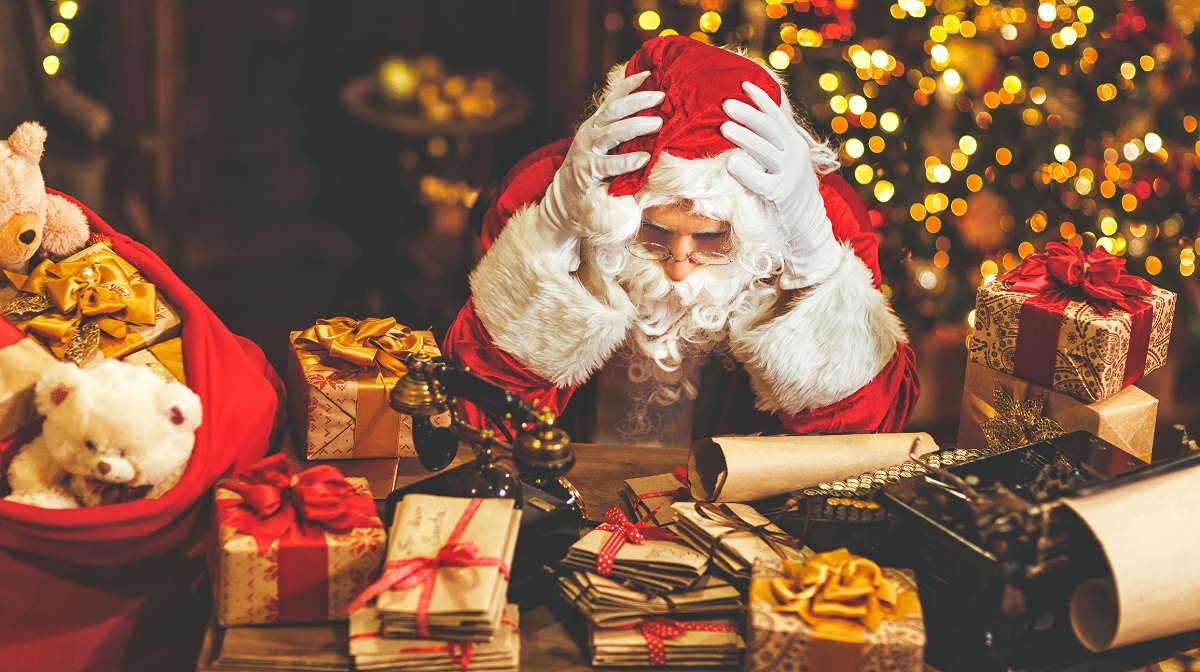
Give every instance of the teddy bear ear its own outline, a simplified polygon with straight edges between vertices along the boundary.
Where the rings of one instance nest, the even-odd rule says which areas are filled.
[[[65,362],[58,362],[45,370],[40,377],[35,388],[35,402],[39,412],[46,416],[48,410],[63,403],[75,389],[79,386],[83,379],[83,371],[73,363]]]
[[[39,163],[42,157],[47,134],[44,128],[36,122],[28,121],[18,126],[8,138],[7,143],[10,151],[17,156],[33,163]]]
[[[201,424],[201,406],[200,397],[180,382],[170,382],[160,388],[157,394],[157,402],[160,410],[172,424],[178,426],[186,431],[193,431]]]

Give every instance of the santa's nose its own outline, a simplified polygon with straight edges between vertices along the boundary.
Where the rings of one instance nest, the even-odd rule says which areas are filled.
[[[697,265],[689,260],[685,257],[680,260],[674,259],[667,259],[662,262],[665,273],[670,280],[676,282],[680,282],[684,280],[696,269]]]

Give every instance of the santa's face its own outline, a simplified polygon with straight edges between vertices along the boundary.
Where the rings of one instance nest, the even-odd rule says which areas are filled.
[[[651,206],[644,210],[641,226],[635,240],[631,243],[630,250],[635,256],[660,262],[667,277],[674,282],[682,282],[697,268],[704,265],[724,265],[731,262],[731,239],[729,223],[694,213],[681,204]]]

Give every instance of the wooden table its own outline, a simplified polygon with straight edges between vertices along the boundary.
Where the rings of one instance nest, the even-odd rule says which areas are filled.
[[[677,465],[686,464],[687,448],[635,448],[607,445],[575,444],[577,463],[568,478],[581,492],[591,518],[599,520],[605,511],[621,503],[620,494],[626,478],[670,472]],[[522,614],[520,623],[521,633],[521,670],[550,670],[569,672],[594,669],[586,661],[580,647],[549,607],[541,606]],[[420,467],[416,459],[401,459],[393,480],[389,469],[379,461],[341,461],[331,462],[350,475],[359,470],[372,481],[373,491],[383,491],[387,480],[392,480],[393,487],[401,487],[432,475]],[[209,665],[219,657],[220,631],[214,628],[207,637],[197,670],[217,670]],[[466,462],[472,456],[468,448],[460,446],[459,454],[452,466]],[[706,669],[737,669],[733,668],[688,668],[700,672]]]

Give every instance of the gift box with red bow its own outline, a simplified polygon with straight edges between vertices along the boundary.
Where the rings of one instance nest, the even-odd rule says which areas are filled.
[[[217,486],[218,543],[212,565],[217,616],[222,626],[279,623],[325,622],[345,619],[346,608],[354,597],[378,577],[385,551],[385,533],[368,486],[364,479],[346,478],[336,469],[324,464],[293,475],[285,455],[276,454],[252,466],[235,479]]]
[[[394,411],[389,404],[389,392],[407,371],[403,358],[412,352],[438,356],[440,351],[431,332],[412,330],[390,318],[355,320],[343,316],[320,321],[303,332],[291,332],[288,379],[289,412],[294,435],[308,459],[316,460],[416,456],[412,441],[412,417]],[[449,426],[448,413],[431,417],[435,426]]]
[[[1032,254],[1017,268],[978,289],[974,333],[969,349],[970,361],[1088,402],[1102,401],[1162,365],[1167,355],[1176,295],[1125,272],[1125,261],[1100,248],[1086,254],[1077,247],[1060,243],[1048,243],[1046,254]]]
[[[59,358],[84,366],[104,358],[119,358],[180,334],[181,319],[177,308],[160,293],[155,285],[142,277],[140,271],[101,241],[59,262],[44,260],[25,275],[4,270],[0,288],[0,312]]]
[[[870,560],[841,549],[816,555],[805,562],[763,563],[755,566],[749,597],[746,672],[774,672],[783,663],[796,672],[921,672],[924,668],[925,628],[915,582],[908,572],[880,567]]]

